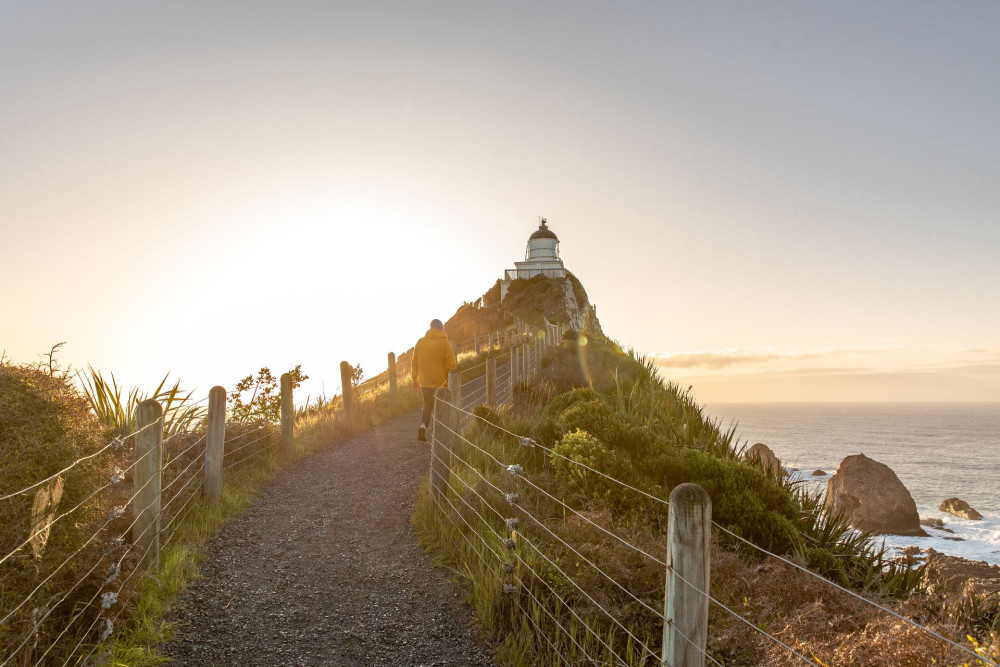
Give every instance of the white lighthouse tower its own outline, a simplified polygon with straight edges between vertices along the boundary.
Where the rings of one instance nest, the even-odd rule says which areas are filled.
[[[520,262],[515,262],[515,268],[506,270],[501,286],[501,298],[505,297],[511,281],[517,279],[529,279],[540,275],[550,278],[561,278],[566,276],[564,264],[559,255],[559,239],[548,227],[546,218],[541,218],[539,227],[529,238],[526,249],[525,260]]]

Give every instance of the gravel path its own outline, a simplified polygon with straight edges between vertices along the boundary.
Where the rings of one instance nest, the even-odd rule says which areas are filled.
[[[435,568],[420,547],[410,522],[418,483],[429,467],[429,447],[415,438],[416,413],[392,419],[365,433],[320,452],[281,472],[246,513],[226,526],[212,542],[201,569],[204,577],[185,592],[176,616],[181,623],[181,639],[163,648],[174,665],[281,665],[286,666],[367,665],[492,665],[491,652],[470,627],[472,612],[460,602],[459,592],[447,573]]]

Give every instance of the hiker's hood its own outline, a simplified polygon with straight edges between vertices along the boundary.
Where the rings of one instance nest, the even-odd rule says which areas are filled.
[[[426,338],[433,339],[437,338],[444,339],[448,338],[446,334],[443,331],[435,329],[429,329],[425,335]]]

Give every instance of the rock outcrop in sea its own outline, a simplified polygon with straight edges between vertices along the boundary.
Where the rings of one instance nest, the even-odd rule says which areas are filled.
[[[984,517],[966,502],[956,497],[945,499],[940,505],[939,510],[963,518],[973,520],[979,520]]]
[[[889,534],[913,536],[925,536],[926,532],[920,527],[920,519],[915,502],[909,492],[890,468],[861,454],[846,457],[835,474],[828,481],[826,497],[826,510],[841,514],[855,528],[880,534]]]

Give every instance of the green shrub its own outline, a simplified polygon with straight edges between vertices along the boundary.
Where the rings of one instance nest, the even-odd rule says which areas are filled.
[[[666,499],[673,487],[686,482],[700,484],[713,500],[713,518],[739,535],[771,550],[790,552],[797,542],[797,509],[790,491],[777,481],[747,463],[699,449],[676,447],[647,428],[634,424],[628,416],[618,413],[600,399],[587,390],[575,390],[556,397],[548,411],[567,404],[556,420],[564,434],[553,449],[558,453],[657,497]],[[553,457],[553,467],[558,479],[570,489],[607,503],[621,516],[626,515],[655,525],[666,520],[665,506],[559,457]]]
[[[104,444],[101,425],[90,411],[87,401],[81,397],[67,377],[33,366],[2,365],[0,369],[0,480],[0,496],[21,489],[58,472],[80,457],[94,453]],[[89,490],[99,468],[96,463],[86,461],[65,475],[62,504],[72,500],[78,491]],[[0,526],[13,531],[26,528],[33,494],[19,496],[0,505],[0,512],[15,511],[17,518],[0,515]],[[5,555],[8,542],[4,540],[0,547]]]
[[[546,406],[545,412],[547,416],[557,418],[568,408],[573,404],[584,401],[590,401],[597,398],[597,394],[592,390],[588,388],[577,388],[558,395]]]
[[[650,471],[672,488],[678,484],[688,482],[700,485],[708,492],[713,504],[713,519],[721,525],[750,541],[769,550],[784,553],[790,552],[799,540],[794,520],[798,514],[791,493],[762,471],[738,460],[721,458],[697,449],[679,449],[676,456],[661,457],[657,465],[650,464]]]
[[[231,420],[246,423],[261,420],[275,423],[280,420],[280,410],[281,398],[278,380],[266,366],[260,369],[256,377],[249,375],[239,381],[233,391],[229,393],[229,411]],[[309,377],[301,373],[301,365],[296,365],[289,373],[293,390]],[[360,365],[351,369],[351,384],[356,387],[363,373]],[[245,392],[251,392],[250,399],[246,402],[242,401]]]
[[[552,457],[552,468],[556,479],[568,487],[581,493],[589,498],[600,499],[619,512],[627,512],[631,507],[632,498],[623,493],[623,488],[614,482],[572,462],[576,462],[619,480],[634,480],[638,474],[629,458],[622,453],[612,450],[597,438],[580,429],[563,436],[553,449],[562,457]]]
[[[627,452],[629,456],[639,460],[664,447],[649,430],[630,423],[614,412],[602,401],[596,398],[590,401],[574,403],[561,414],[560,421],[565,431],[584,430],[604,442],[612,449]]]

